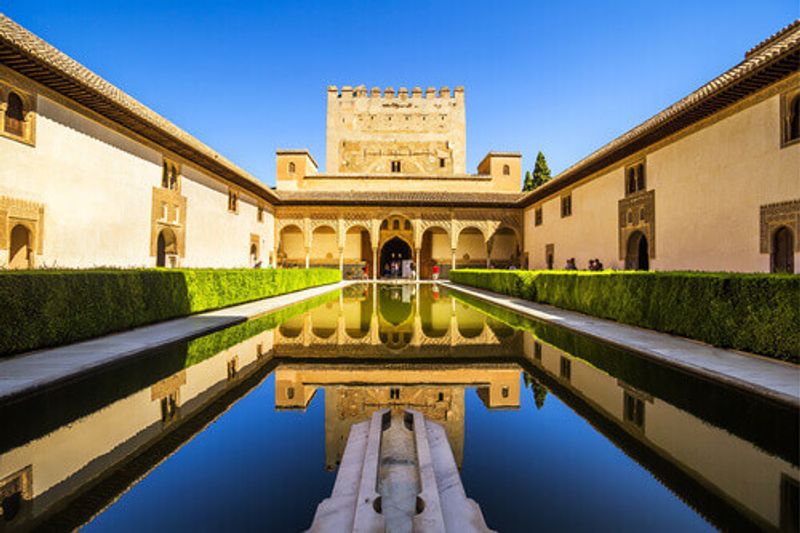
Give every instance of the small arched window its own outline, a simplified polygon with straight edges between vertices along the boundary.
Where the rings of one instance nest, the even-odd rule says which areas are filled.
[[[397,219],[396,218],[393,222],[392,229],[395,230],[399,230],[399,220]]]
[[[404,223],[404,229],[407,230],[411,230],[411,224],[409,220],[406,220]]]
[[[502,169],[503,176],[504,175],[509,175],[510,173],[510,169],[509,165],[504,165]]]
[[[789,108],[789,122],[788,141],[800,139],[800,93],[791,100]]]
[[[288,167],[288,171],[290,174],[294,174],[296,171],[296,164],[293,162],[289,162]]]
[[[22,100],[20,96],[14,92],[10,92],[8,97],[7,106],[5,114],[5,131],[13,135],[23,136],[24,130],[24,109]]]
[[[385,230],[388,229],[388,220],[384,220],[381,224],[381,229]]]

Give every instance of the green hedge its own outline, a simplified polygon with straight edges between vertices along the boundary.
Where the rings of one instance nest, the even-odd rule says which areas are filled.
[[[800,275],[675,272],[613,272],[455,270],[449,277],[455,282],[624,323],[700,340],[716,346],[741,350],[800,363]]]
[[[339,270],[325,269],[161,269],[110,270],[37,270],[0,272],[0,356],[51,346],[61,345],[164,320],[336,282],[341,280]]]

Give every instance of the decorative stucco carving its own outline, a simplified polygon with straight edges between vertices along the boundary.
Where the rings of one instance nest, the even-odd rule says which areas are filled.
[[[619,239],[619,259],[624,261],[626,254],[628,241],[632,234],[639,231],[646,237],[649,251],[649,255],[651,259],[656,257],[655,226],[655,190],[648,190],[632,194],[620,200],[618,205]]]
[[[760,207],[760,253],[765,254],[772,252],[772,237],[775,231],[782,226],[787,226],[792,232],[795,238],[794,243],[796,252],[800,252],[800,199],[764,205]]]

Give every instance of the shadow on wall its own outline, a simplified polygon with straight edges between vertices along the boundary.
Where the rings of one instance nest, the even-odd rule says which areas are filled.
[[[107,146],[126,153],[138,159],[155,165],[153,177],[159,179],[163,156],[161,152],[150,148],[139,142],[135,141],[116,131],[112,127],[99,124],[65,107],[55,103],[45,98],[41,98],[36,112],[40,118],[49,120],[59,125]],[[37,127],[41,129],[41,124]]]

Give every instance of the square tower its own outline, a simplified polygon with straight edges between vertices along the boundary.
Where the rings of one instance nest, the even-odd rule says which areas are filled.
[[[419,87],[413,88],[410,94],[405,87],[396,92],[391,87],[382,91],[377,87],[368,92],[365,86],[355,87],[346,86],[340,91],[332,85],[328,88],[327,117],[326,174],[396,175],[462,175],[466,173],[466,140],[464,87],[456,87],[452,93],[446,86],[440,89],[428,88],[425,92]]]

